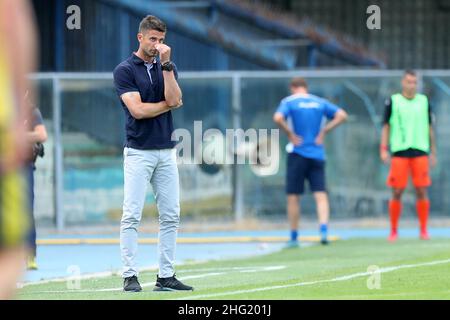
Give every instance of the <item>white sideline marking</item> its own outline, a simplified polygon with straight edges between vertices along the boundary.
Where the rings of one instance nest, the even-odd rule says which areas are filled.
[[[74,280],[74,278],[64,277],[60,277],[62,278],[56,278],[45,280],[36,281],[30,282],[18,283],[17,286],[19,288],[36,285],[52,283],[65,282],[69,280]],[[97,278],[103,278],[105,277],[117,275],[117,272],[113,272],[110,271],[106,272],[102,272],[83,275],[81,275],[75,279],[79,280],[83,280]]]
[[[212,272],[227,271],[253,272],[260,271],[267,271],[278,270],[286,268],[286,266],[258,266],[254,267],[228,267],[210,268],[188,269],[184,270],[180,270],[180,272],[185,273]],[[94,273],[83,275],[76,278],[78,280],[86,280],[120,275],[121,271],[111,271]],[[67,277],[62,277],[60,278],[56,278],[45,280],[21,283],[18,284],[18,287],[21,288],[28,286],[43,284],[62,282],[66,282],[68,280],[74,280],[73,278]],[[140,268],[140,272],[152,271],[158,269],[158,265]],[[182,279],[188,279],[195,276],[187,276]]]
[[[261,271],[265,271],[278,270],[286,268],[286,266],[281,265],[279,266],[258,266],[250,267],[252,266],[244,267],[224,267],[212,268],[208,268],[190,269],[182,270],[179,272],[188,273],[200,272],[217,271],[237,271],[244,272]]]
[[[212,268],[205,268],[202,270],[218,271],[229,271],[227,272],[216,272],[180,277],[179,280],[186,280],[193,279],[202,278],[221,275],[231,272],[235,271],[242,272],[248,272],[269,271],[278,270],[286,268],[286,266],[258,266],[256,267],[234,267]],[[55,290],[41,291],[38,293],[58,293],[77,292],[81,293],[96,292],[106,292],[123,291],[122,287],[118,288],[92,289],[59,290]],[[47,280],[38,282],[28,283],[21,286],[28,286],[38,284],[43,284],[55,282],[63,282],[69,280],[74,280],[69,278],[58,278],[60,279]],[[115,273],[109,272],[102,272],[104,273],[93,274],[82,276],[81,275],[80,279],[90,279],[100,277],[104,277],[111,276]],[[142,283],[140,287],[148,287],[153,286],[155,282]],[[189,271],[195,271],[195,269],[193,269]],[[148,269],[154,269],[152,268],[145,268]],[[198,271],[203,269],[198,269]]]
[[[285,266],[271,266],[273,267],[268,266],[270,267],[253,268],[246,270],[242,270],[239,272],[244,273],[253,273],[263,271],[269,271],[280,270],[285,268]]]
[[[118,270],[120,271],[110,271],[93,273],[82,275],[76,277],[76,280],[86,280],[98,278],[102,278],[112,276],[120,275],[122,271]],[[32,286],[35,285],[52,283],[65,282],[68,280],[75,280],[75,278],[73,277],[59,277],[61,278],[56,278],[45,280],[36,281],[30,282],[18,283],[18,287],[21,288],[28,286]],[[140,269],[140,272],[150,271],[159,269],[158,268],[158,264],[153,266],[146,267]]]
[[[271,290],[288,288],[293,287],[310,285],[333,282],[343,281],[352,279],[360,277],[372,275],[374,273],[368,272],[359,272],[361,273],[356,273],[325,280],[312,281],[306,282],[294,283],[296,284],[283,285],[264,287],[252,289],[232,291],[228,292],[218,293],[212,294],[194,295],[178,298],[173,300],[190,300],[195,299],[210,298],[246,293],[250,293]],[[450,263],[450,258],[445,260],[438,260],[425,263],[403,265],[381,268],[377,272],[381,273],[385,273],[402,269],[429,266],[440,264]]]
[[[38,293],[70,293],[68,292],[81,293],[102,292],[106,292],[123,291],[122,287],[118,288],[113,288],[97,289],[81,290],[83,289],[77,290],[79,289],[69,290],[57,290],[41,291]],[[179,278],[180,280],[184,280],[214,276],[221,275],[225,273],[207,273],[207,274],[188,276],[181,278]],[[147,282],[149,283],[145,283],[141,284],[141,287],[147,287],[154,286],[156,282]]]

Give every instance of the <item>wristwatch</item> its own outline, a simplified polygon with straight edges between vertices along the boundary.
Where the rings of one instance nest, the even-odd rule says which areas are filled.
[[[174,64],[170,61],[166,62],[162,65],[162,70],[165,71],[173,71],[174,67]]]

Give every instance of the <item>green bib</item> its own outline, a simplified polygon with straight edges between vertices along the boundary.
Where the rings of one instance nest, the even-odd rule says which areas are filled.
[[[416,94],[413,99],[407,99],[401,94],[395,94],[391,96],[392,106],[392,111],[389,123],[390,125],[390,144],[391,152],[395,153],[396,152],[406,150],[411,148],[420,150],[428,153],[430,148],[429,133],[429,107],[427,97],[421,94]]]

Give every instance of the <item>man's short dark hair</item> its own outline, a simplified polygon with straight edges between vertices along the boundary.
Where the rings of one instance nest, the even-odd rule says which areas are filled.
[[[413,76],[417,76],[416,71],[412,69],[406,69],[404,72],[404,76],[409,75]]]
[[[142,19],[139,25],[139,33],[143,33],[145,31],[155,30],[161,32],[166,32],[167,28],[165,23],[155,16],[149,15],[146,16],[146,17]]]
[[[305,79],[300,77],[296,77],[291,80],[290,85],[292,87],[297,88],[299,87],[308,88],[308,87],[307,83]]]

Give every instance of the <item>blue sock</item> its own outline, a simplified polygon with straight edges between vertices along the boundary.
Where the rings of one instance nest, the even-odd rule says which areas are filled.
[[[327,224],[320,224],[320,231],[321,237],[322,239],[326,239],[327,237],[327,233],[328,229]]]
[[[291,241],[297,241],[297,238],[298,234],[297,230],[291,230],[291,235],[290,233],[291,239]]]

